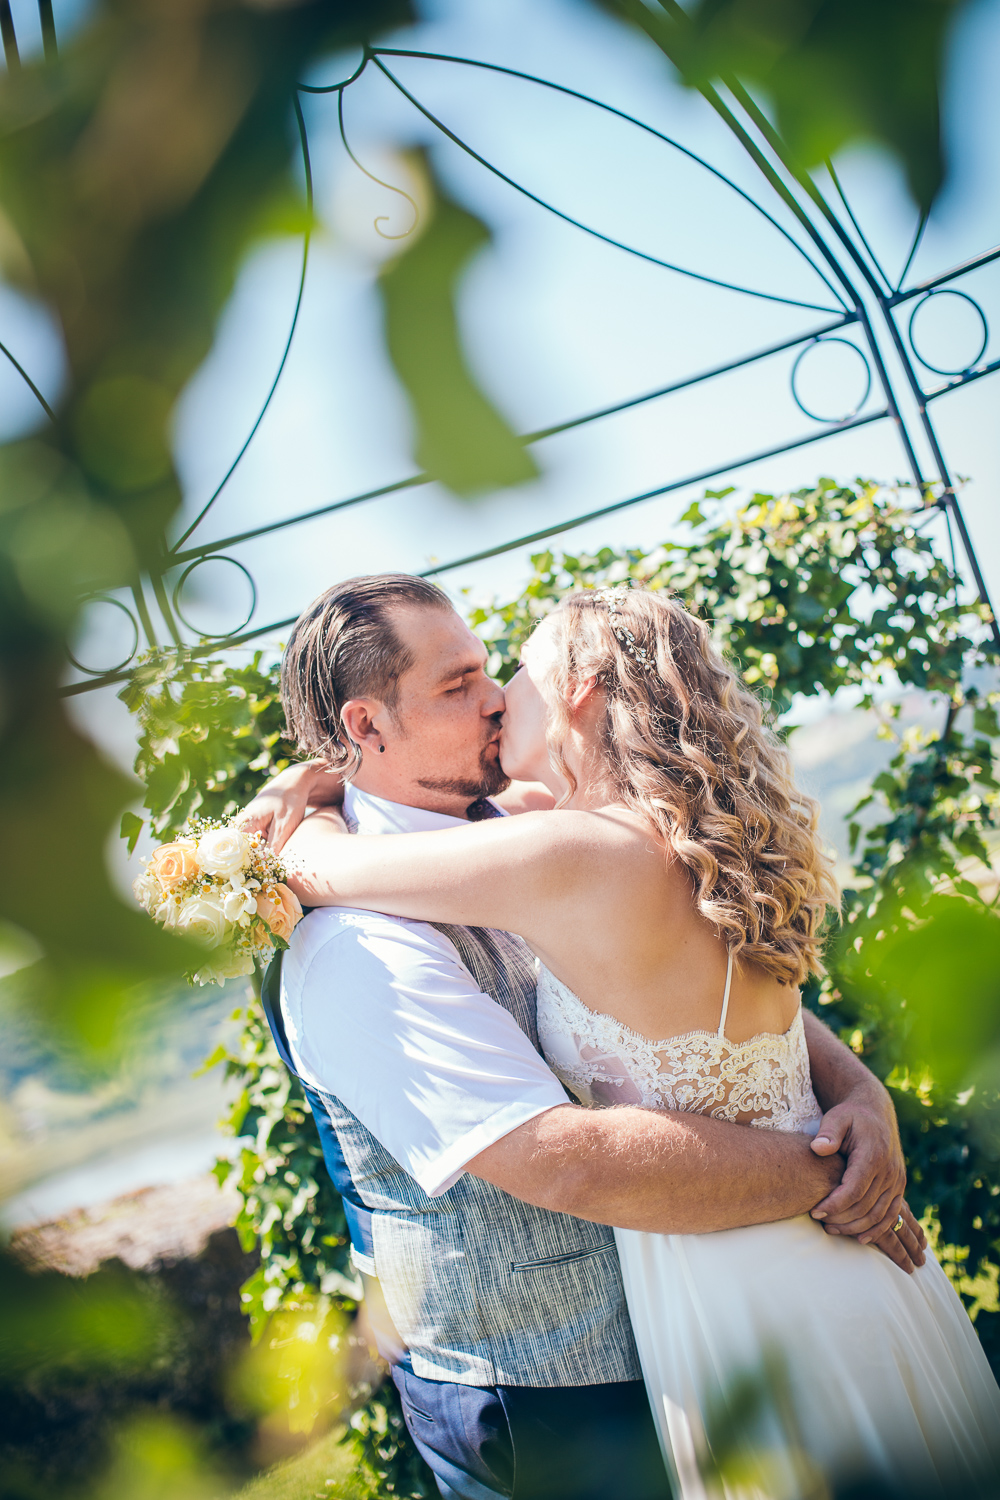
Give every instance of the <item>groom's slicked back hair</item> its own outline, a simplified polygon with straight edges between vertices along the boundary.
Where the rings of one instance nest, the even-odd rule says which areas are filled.
[[[394,630],[393,614],[401,606],[452,610],[451,602],[439,587],[416,576],[389,574],[358,577],[338,583],[319,596],[296,621],[282,658],[281,694],[289,736],[304,755],[324,757],[352,776],[360,764],[361,752],[348,738],[341,721],[342,707],[350,700],[362,697],[377,699],[393,712],[399,697],[399,680],[413,664],[413,656]]]

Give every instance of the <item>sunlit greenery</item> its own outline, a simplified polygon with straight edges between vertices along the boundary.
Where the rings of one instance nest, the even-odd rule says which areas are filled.
[[[991,696],[970,686],[991,664],[982,610],[956,599],[955,580],[920,529],[930,515],[912,492],[870,483],[842,486],[826,481],[793,494],[753,496],[737,508],[728,492],[709,494],[685,514],[686,532],[649,551],[603,549],[594,555],[540,553],[523,593],[472,611],[471,620],[492,648],[491,668],[505,681],[529,632],[567,590],[629,579],[674,591],[712,622],[714,633],[779,717],[809,697],[849,689],[863,706],[878,700],[891,734],[895,694],[914,687],[927,692],[939,715],[940,730],[908,735],[857,811],[855,875],[844,897],[844,922],[830,933],[830,974],[805,997],[892,1087],[901,1119],[915,1210],[939,1224],[952,1268],[991,1350],[1000,1320],[992,1293],[1000,1254],[1000,1134],[996,1127],[1000,1081],[1000,920],[990,904],[997,882],[989,859],[1000,835],[998,788],[992,763],[998,725]],[[280,1311],[323,1322],[355,1307],[341,1207],[322,1168],[318,1139],[298,1086],[280,1066],[255,1003],[248,1005],[240,1048],[219,1058],[243,1084],[229,1126],[245,1140],[234,1174],[244,1200],[240,1233],[262,1246],[262,1266],[245,1288],[247,1311],[259,1331]],[[137,767],[147,782],[146,804],[157,836],[169,836],[196,810],[217,816],[238,807],[291,753],[282,737],[275,666],[164,654],[140,665],[124,694],[142,726]],[[403,1434],[391,1386],[355,1414],[355,1437],[388,1493],[423,1494],[427,1484]]]

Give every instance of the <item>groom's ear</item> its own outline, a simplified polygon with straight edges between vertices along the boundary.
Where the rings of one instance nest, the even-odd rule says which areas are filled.
[[[361,748],[363,752],[377,753],[378,745],[383,742],[379,726],[387,716],[384,705],[377,700],[364,698],[347,700],[341,711],[341,721],[346,732],[350,739]]]

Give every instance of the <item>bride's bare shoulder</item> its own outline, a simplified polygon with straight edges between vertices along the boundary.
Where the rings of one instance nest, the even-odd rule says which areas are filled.
[[[494,802],[509,814],[521,814],[533,811],[545,811],[554,809],[556,800],[551,791],[540,782],[513,781],[506,791],[493,797]]]
[[[604,857],[611,857],[616,852],[629,856],[646,847],[653,848],[656,841],[649,829],[638,816],[625,809],[615,808],[602,808],[597,810],[559,809],[543,812],[529,812],[507,822],[519,825],[519,833],[525,839],[552,852],[574,858],[590,853],[599,853]]]

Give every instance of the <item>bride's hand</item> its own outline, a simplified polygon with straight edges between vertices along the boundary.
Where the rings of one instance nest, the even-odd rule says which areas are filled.
[[[339,806],[343,804],[344,786],[341,776],[324,761],[314,760],[291,766],[271,779],[237,816],[238,826],[246,833],[260,832],[278,853],[304,818],[308,807]]]

